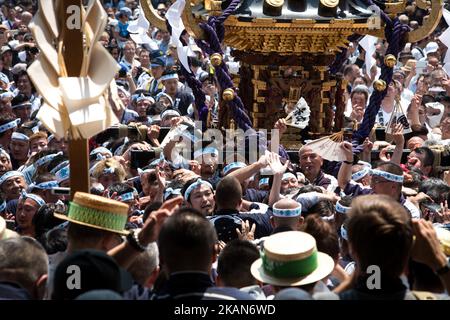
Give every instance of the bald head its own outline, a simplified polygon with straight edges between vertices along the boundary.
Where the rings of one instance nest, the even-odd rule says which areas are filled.
[[[286,198],[287,199],[282,199],[276,202],[274,205],[277,209],[294,209],[298,207],[299,205],[299,203],[294,200]]]
[[[23,11],[25,12],[22,12],[21,17],[21,23],[27,25],[28,27],[28,25],[32,19],[32,17],[33,17],[31,13],[27,11]]]
[[[281,227],[287,227],[294,231],[298,230],[303,223],[304,219],[301,215],[295,216],[275,216],[275,212],[271,219],[271,223],[274,229]],[[286,198],[278,201],[273,206],[274,210],[284,210],[295,209],[301,207],[300,203],[296,202],[297,201],[290,199]]]

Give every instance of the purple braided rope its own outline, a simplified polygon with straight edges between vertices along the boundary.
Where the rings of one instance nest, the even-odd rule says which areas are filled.
[[[181,64],[181,71],[186,80],[188,85],[192,90],[195,99],[195,103],[198,111],[199,117],[203,124],[203,129],[207,130],[207,122],[208,114],[209,110],[206,104],[206,98],[204,93],[202,90],[202,85],[200,81],[192,74],[194,73],[188,72]]]
[[[217,34],[217,27],[219,26],[223,27],[223,23],[215,17],[210,17],[207,24],[202,23],[200,26],[205,32],[206,40],[200,41],[196,41],[197,45],[203,50],[210,55],[214,53],[219,53],[223,56],[223,52],[221,46],[221,42]],[[233,111],[233,117],[239,127],[246,131],[253,126],[250,119],[239,96],[236,95],[234,99],[228,103]],[[222,65],[215,67],[215,73],[219,83],[221,90],[224,90],[231,87],[234,91],[233,83],[227,67],[225,63],[220,64]],[[228,8],[224,13],[231,14],[234,10],[227,12]]]
[[[369,104],[364,115],[363,121],[359,129],[353,134],[352,141],[354,153],[360,153],[363,148],[361,144],[367,136],[368,137],[375,123],[376,116],[381,106],[381,103],[387,93],[387,88],[381,92],[375,90],[372,94],[370,98]],[[395,19],[393,23],[394,27],[393,30],[386,28],[385,31],[386,38],[389,44],[386,54],[391,54],[397,57],[400,52],[405,46],[405,41],[403,36],[409,31],[409,27],[400,23],[398,19]],[[379,79],[384,80],[388,86],[392,82],[393,68],[388,67],[383,63],[381,67],[381,74]]]
[[[230,4],[225,10],[222,14],[222,15],[217,18],[216,19],[216,24],[223,24],[228,17],[233,13],[234,13],[241,1],[242,0],[232,0]]]
[[[330,67],[329,73],[334,74],[335,74],[340,71],[340,69],[343,65],[346,59],[347,59],[347,55],[346,55],[348,48],[341,48],[342,50],[341,52],[337,54],[335,59]],[[356,34],[355,34],[350,36],[349,35],[348,40],[351,42],[355,41],[361,36]]]

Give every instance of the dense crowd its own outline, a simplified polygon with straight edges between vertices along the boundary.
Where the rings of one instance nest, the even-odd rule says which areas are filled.
[[[346,159],[340,162],[324,160],[318,151],[306,145],[292,153],[280,145],[279,152],[266,151],[255,161],[249,161],[249,150],[222,163],[224,148],[209,141],[194,141],[195,121],[199,119],[195,98],[180,69],[176,46],[169,33],[151,26],[147,34],[133,33],[141,11],[136,0],[102,1],[108,16],[107,26],[99,40],[120,66],[115,79],[118,97],[114,111],[125,131],[140,125],[147,125],[146,134],[118,134],[119,129],[110,129],[89,139],[90,194],[79,192],[69,202],[70,171],[77,167],[69,162],[69,141],[51,134],[36,117],[44,99],[36,91],[26,69],[40,53],[28,26],[36,10],[36,1],[24,1],[1,1],[0,30],[0,299],[213,299],[217,300],[406,299],[448,299],[450,280],[448,257],[450,253],[450,164],[450,79],[445,66],[447,49],[438,38],[447,27],[443,21],[432,35],[416,43],[409,43],[399,55],[393,78],[376,118],[376,125],[357,153],[350,142],[341,142],[338,150]],[[371,62],[366,59],[366,51],[356,42],[352,42],[340,71],[346,83],[344,126],[352,131],[360,126],[386,53],[387,43],[377,40]],[[184,42],[190,46],[188,63],[196,78],[201,82],[213,127],[217,127],[221,101],[219,85],[208,57],[187,33],[183,33]],[[428,17],[426,12],[415,8],[415,2],[409,1],[401,21],[414,29]],[[162,17],[171,3],[153,0],[152,4]],[[223,61],[233,70],[238,69],[228,47]],[[286,120],[282,118],[273,124],[282,136],[287,130]],[[194,149],[187,155],[180,151],[187,147]],[[404,115],[407,122],[392,121]],[[274,141],[264,141],[266,150]]]

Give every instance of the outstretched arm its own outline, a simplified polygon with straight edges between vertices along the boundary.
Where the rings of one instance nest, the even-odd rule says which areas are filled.
[[[280,198],[280,193],[282,177],[286,170],[289,164],[289,160],[283,165],[280,160],[280,156],[274,153],[270,153],[267,157],[268,162],[273,174],[273,181],[271,189],[269,196],[269,206],[273,206]]]
[[[241,183],[248,179],[254,175],[260,170],[266,166],[267,166],[267,163],[266,156],[264,155],[260,157],[260,158],[257,162],[249,165],[243,168],[241,168],[230,173],[229,176],[233,176],[234,177]]]
[[[344,151],[346,156],[346,161],[348,162],[343,162],[339,170],[338,177],[338,186],[342,189],[344,189],[351,179],[352,169],[353,157],[352,144],[348,142],[345,141],[341,143],[341,147]]]
[[[159,210],[152,212],[145,222],[143,227],[138,235],[139,243],[145,247],[157,240],[162,226],[165,220],[177,210],[183,201],[183,197],[176,197],[178,198],[171,199],[165,202]],[[126,241],[108,251],[108,255],[114,258],[119,265],[125,269],[129,267],[140,252]]]

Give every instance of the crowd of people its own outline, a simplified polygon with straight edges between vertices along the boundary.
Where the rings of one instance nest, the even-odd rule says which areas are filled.
[[[417,43],[409,43],[401,53],[371,134],[364,142],[361,154],[356,154],[351,142],[342,142],[339,147],[345,158],[342,162],[326,161],[317,151],[306,145],[298,149],[298,159],[281,146],[279,152],[267,151],[252,162],[245,156],[221,163],[223,148],[186,140],[198,117],[194,95],[180,72],[176,46],[172,42],[170,33],[151,26],[144,43],[128,29],[139,17],[138,0],[103,1],[109,24],[99,40],[121,66],[115,80],[122,107],[114,109],[121,125],[143,124],[148,127],[146,136],[115,137],[102,133],[89,140],[90,193],[77,192],[69,202],[70,176],[69,141],[51,134],[35,116],[44,100],[36,91],[26,69],[37,57],[39,50],[28,26],[36,10],[36,1],[2,1],[0,13],[0,196],[0,299],[66,299],[159,300],[177,299],[250,300],[350,300],[383,299],[403,300],[448,299],[450,290],[449,256],[450,252],[450,172],[445,163],[450,139],[450,79],[445,70],[446,48],[438,38],[446,27],[443,22],[433,34]],[[340,71],[347,84],[344,96],[346,103],[344,124],[347,128],[356,129],[361,124],[388,44],[381,40],[376,43],[372,62],[366,61],[364,48],[352,42]],[[182,34],[190,48],[189,65],[202,86],[212,121],[217,122],[220,106],[220,88],[208,57],[187,34]],[[408,1],[406,13],[399,18],[413,29],[427,18],[425,10],[414,10],[416,2]],[[161,16],[165,15],[170,3],[154,0],[152,4]],[[177,153],[178,147],[192,143],[195,147],[189,158]],[[400,112],[406,116],[408,126],[394,121],[388,134],[385,129]],[[280,119],[273,125],[283,136],[287,129],[286,120]],[[237,65],[227,47],[224,61],[233,69]]]

